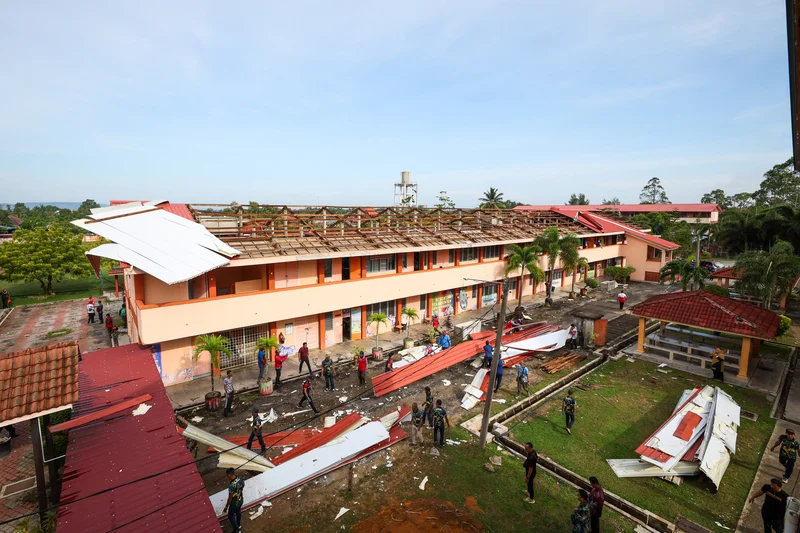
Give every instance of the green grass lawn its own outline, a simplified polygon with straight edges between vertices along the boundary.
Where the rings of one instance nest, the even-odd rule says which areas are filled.
[[[270,530],[329,532],[341,531],[343,526],[348,532],[353,525],[378,512],[391,501],[410,501],[419,498],[432,498],[452,502],[457,508],[463,508],[467,497],[475,497],[479,508],[474,514],[489,532],[517,533],[567,531],[571,528],[570,516],[578,501],[576,491],[573,487],[560,483],[540,470],[535,481],[536,504],[523,503],[525,486],[523,470],[520,459],[498,452],[495,444],[490,444],[484,451],[478,448],[476,439],[460,428],[453,428],[445,435],[449,439],[471,441],[457,446],[445,446],[440,457],[434,458],[429,455],[427,446],[423,449],[406,449],[401,456],[393,457],[394,464],[391,469],[381,465],[376,470],[368,469],[353,492],[340,491],[336,497],[319,504],[303,506],[303,513],[294,513],[283,520],[270,522]],[[634,523],[608,509],[603,515],[603,529],[610,532],[633,532]],[[492,474],[482,467],[491,455],[501,455],[502,463]],[[341,505],[354,510],[335,523],[331,521]],[[430,478],[424,491],[420,491],[418,486],[423,476]],[[403,441],[394,447],[408,447],[407,441]]]
[[[66,280],[52,284],[55,295],[45,296],[38,282],[29,283],[0,281],[0,290],[7,289],[11,295],[12,301],[12,306],[87,298],[91,296],[102,296],[100,288],[100,279],[93,276],[87,278],[72,280]],[[104,273],[103,278],[103,286],[106,291],[114,289],[114,278]]]
[[[683,390],[700,384],[704,381],[696,376],[673,370],[668,374],[655,373],[656,364],[640,360],[630,363],[624,358],[601,367],[581,381],[601,387],[594,391],[575,391],[579,407],[572,437],[565,433],[559,398],[546,404],[526,421],[520,418],[509,421],[510,425],[522,420],[512,431],[513,438],[520,442],[531,441],[539,453],[550,457],[565,467],[585,477],[596,475],[607,489],[673,522],[679,514],[716,531],[715,521],[734,529],[774,425],[769,416],[771,404],[763,393],[727,385],[721,387],[739,403],[742,409],[758,414],[758,422],[742,419],[737,442],[737,450],[716,494],[712,494],[710,482],[700,484],[692,477],[680,487],[656,478],[616,478],[605,459],[639,458],[634,452],[672,413]],[[651,376],[657,377],[657,383],[649,382]]]

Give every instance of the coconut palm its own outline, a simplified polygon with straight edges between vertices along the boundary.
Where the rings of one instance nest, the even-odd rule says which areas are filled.
[[[387,322],[388,317],[386,313],[374,313],[368,317],[368,323],[372,324],[376,324],[376,349],[379,348],[379,330],[381,324],[388,325]]]
[[[277,350],[279,348],[280,344],[278,340],[274,335],[269,337],[262,337],[257,340],[256,345],[256,350],[264,350],[266,354],[270,354],[273,350]]]
[[[793,246],[795,250],[800,249],[800,207],[785,204],[774,207],[772,211],[772,215],[767,222],[767,225],[773,235],[780,239],[787,241]]]
[[[716,242],[724,247],[732,253],[746,252],[752,249],[761,249],[766,239],[765,234],[765,219],[764,210],[750,209],[732,209],[723,213],[715,229]]]
[[[560,250],[559,255],[562,267],[565,271],[573,273],[570,294],[574,295],[575,275],[575,271],[578,269],[583,268],[588,270],[589,263],[585,258],[580,255],[577,247],[574,248],[570,246]]]
[[[419,316],[417,310],[413,308],[404,308],[401,314],[407,318],[406,338],[410,338],[410,329],[412,324],[414,320],[418,320]]]
[[[499,190],[493,187],[490,187],[489,190],[483,193],[483,197],[479,199],[480,205],[481,208],[498,209],[504,208],[504,204],[503,195]]]
[[[196,361],[203,352],[209,352],[212,369],[211,380],[211,391],[214,392],[214,370],[219,369],[220,363],[220,354],[225,354],[230,356],[231,352],[228,339],[216,334],[206,334],[198,336],[195,340],[195,348],[193,354],[193,360]]]
[[[785,241],[777,241],[768,252],[758,251],[748,252],[737,258],[734,268],[734,272],[742,277],[737,283],[737,287],[745,293],[761,300],[766,308],[770,308],[774,299],[780,299],[789,294],[800,273],[800,258],[794,255],[794,250],[791,244]]]
[[[708,271],[701,267],[695,267],[692,263],[693,255],[686,259],[677,259],[667,262],[660,271],[659,282],[662,283],[667,279],[673,284],[677,278],[680,280],[682,291],[686,291],[690,284],[695,285],[702,289],[704,285],[704,281],[709,277]]]
[[[547,254],[548,258],[548,267],[550,274],[551,283],[552,283],[554,268],[557,260],[561,254],[562,250],[566,250],[568,254],[575,253],[577,254],[577,250],[580,246],[580,239],[573,235],[566,235],[562,237],[556,227],[547,228],[536,240],[535,243],[543,253]]]
[[[544,280],[544,273],[539,266],[539,255],[540,251],[538,247],[534,245],[521,246],[516,244],[511,244],[509,250],[508,263],[504,270],[506,278],[510,273],[521,269],[521,273],[519,283],[521,290],[524,290],[525,270],[533,277],[535,283],[539,283]]]

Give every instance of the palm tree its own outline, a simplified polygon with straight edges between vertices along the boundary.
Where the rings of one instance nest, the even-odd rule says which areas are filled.
[[[578,248],[567,247],[560,250],[559,256],[562,267],[565,271],[573,272],[570,295],[574,295],[575,275],[576,270],[580,268],[584,268],[588,269],[589,264],[587,260],[579,254]]]
[[[734,272],[742,276],[737,285],[744,292],[761,300],[766,308],[770,309],[773,299],[781,299],[790,293],[800,273],[800,258],[794,255],[794,249],[790,243],[778,240],[768,252],[756,251],[747,252],[738,258],[734,267]]]
[[[279,348],[280,344],[278,340],[274,335],[269,337],[262,337],[257,340],[256,345],[256,350],[264,350],[266,354],[270,354],[273,350],[277,350]]]
[[[683,291],[686,291],[690,283],[693,285],[697,284],[698,288],[702,289],[704,285],[704,281],[709,277],[708,271],[701,267],[695,267],[692,263],[693,255],[686,259],[677,259],[667,262],[660,271],[659,282],[663,283],[668,278],[672,284],[678,277]]]
[[[371,324],[376,324],[376,349],[380,348],[379,347],[379,330],[381,324],[387,325],[387,321],[388,317],[386,313],[374,313],[368,317],[368,322]]]
[[[407,319],[406,338],[410,338],[410,328],[414,320],[416,320],[419,318],[418,311],[413,308],[403,308],[402,313]]]
[[[746,252],[751,249],[762,249],[765,239],[765,219],[764,210],[750,209],[732,209],[724,212],[720,218],[715,230],[716,241],[732,253]]]
[[[563,249],[571,253],[573,249],[577,255],[577,250],[580,246],[580,239],[573,235],[566,235],[561,237],[557,227],[549,227],[536,240],[535,242],[542,252],[548,255],[548,267],[550,274],[551,285],[555,264]]]
[[[521,290],[524,290],[525,271],[527,270],[532,276],[535,284],[544,280],[544,273],[539,266],[539,255],[540,251],[538,247],[534,245],[521,246],[516,244],[511,244],[509,250],[508,263],[504,271],[506,277],[512,272],[521,269],[521,274],[519,282]]]
[[[800,208],[786,204],[777,206],[773,210],[773,215],[767,223],[771,234],[776,237],[792,244],[795,250],[800,249]]]
[[[504,208],[503,194],[497,189],[493,187],[490,187],[489,190],[483,193],[483,197],[479,199],[480,204],[480,208],[499,209]]]
[[[200,355],[204,352],[209,352],[212,369],[211,380],[211,391],[214,392],[214,370],[219,369],[220,363],[220,354],[224,354],[230,356],[231,352],[228,339],[216,334],[207,334],[198,336],[195,340],[195,348],[193,354],[193,360],[197,361]]]

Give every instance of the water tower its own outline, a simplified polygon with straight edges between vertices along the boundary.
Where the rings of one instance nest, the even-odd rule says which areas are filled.
[[[400,182],[394,184],[394,206],[417,207],[418,205],[418,194],[417,183],[411,183],[410,172],[404,170],[401,174],[401,178]]]

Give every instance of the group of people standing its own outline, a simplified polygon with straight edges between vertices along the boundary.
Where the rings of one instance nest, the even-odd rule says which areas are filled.
[[[444,446],[445,423],[449,429],[450,424],[446,409],[443,407],[443,403],[441,399],[436,399],[435,401],[430,387],[425,387],[424,391],[425,395],[425,399],[421,409],[417,402],[412,403],[411,412],[411,446],[424,446],[423,428],[427,425],[428,429],[433,429],[433,441],[434,445]]]
[[[104,324],[111,346],[119,346],[119,331],[117,326],[111,313],[106,314],[103,302],[99,298],[96,302],[93,296],[88,299],[86,307],[87,313],[87,324],[93,324],[97,318],[97,323]],[[119,314],[124,324],[126,317],[126,308],[124,300]]]

